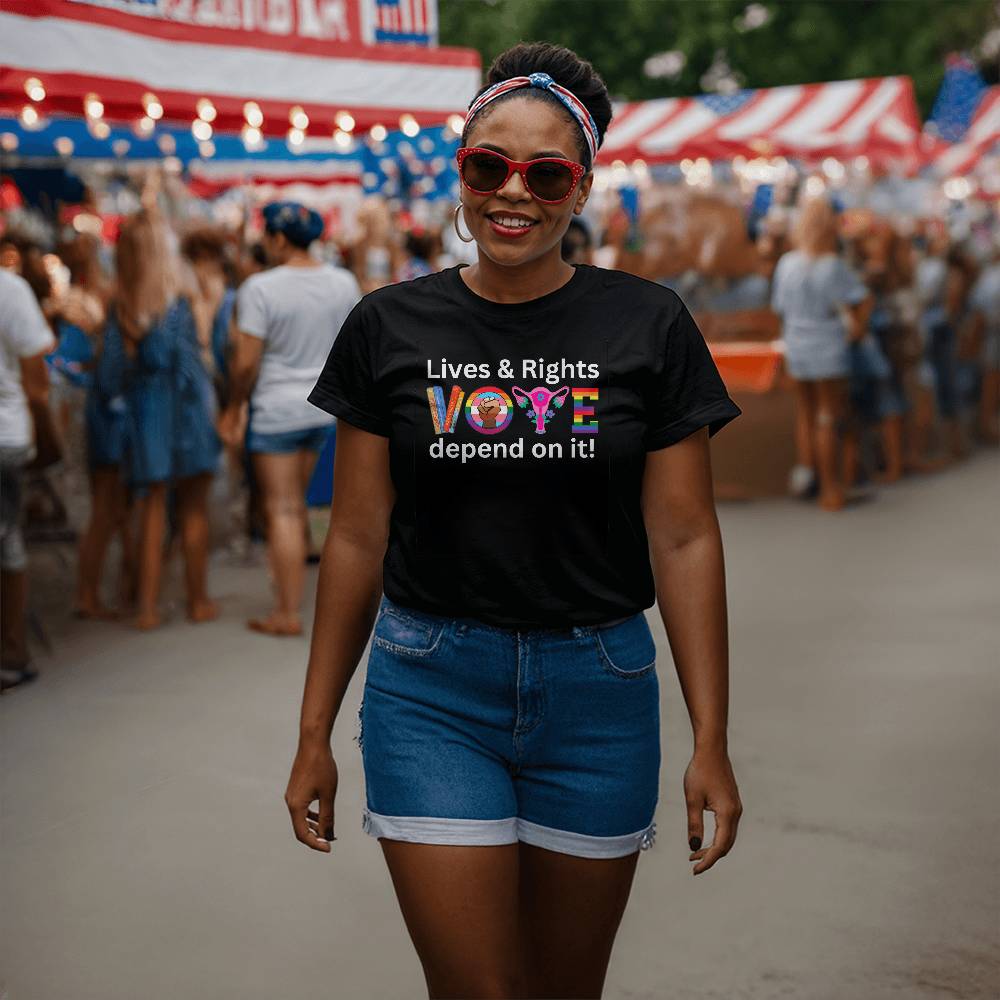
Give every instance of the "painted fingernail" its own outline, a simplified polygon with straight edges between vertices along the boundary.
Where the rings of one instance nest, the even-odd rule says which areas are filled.
[[[689,846],[692,851],[696,851],[700,848],[702,843],[701,838],[696,836],[692,836],[689,841]]]

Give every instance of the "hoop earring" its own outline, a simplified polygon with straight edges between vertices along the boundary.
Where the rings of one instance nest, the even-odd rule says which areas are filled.
[[[470,243],[474,241],[474,237],[471,235],[467,238],[460,233],[458,217],[463,207],[461,202],[456,206],[453,218],[453,222],[456,233],[459,239],[466,243]]]

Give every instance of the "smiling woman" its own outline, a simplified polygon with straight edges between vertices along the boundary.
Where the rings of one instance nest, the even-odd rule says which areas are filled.
[[[738,415],[691,315],[672,291],[632,275],[562,260],[561,239],[590,196],[593,159],[612,115],[607,90],[593,67],[568,50],[540,43],[519,45],[496,58],[483,91],[471,103],[460,150],[461,210],[477,247],[477,261],[370,292],[350,311],[309,399],[339,418],[333,511],[322,562],[299,745],[286,796],[297,838],[316,851],[330,852],[337,777],[328,742],[334,717],[374,625],[361,710],[366,798],[362,828],[380,843],[432,997],[599,997],[640,854],[653,846],[660,766],[659,690],[654,644],[643,612],[658,600],[697,737],[684,787],[693,873],[707,871],[732,847],[741,805],[725,747],[727,684],[725,598],[721,541],[712,501],[708,438]],[[716,813],[713,842],[701,848],[704,810]]]

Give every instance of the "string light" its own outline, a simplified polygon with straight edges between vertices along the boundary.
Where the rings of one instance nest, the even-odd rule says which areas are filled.
[[[356,123],[354,118],[349,112],[341,111],[335,117],[335,121],[339,129],[346,133],[350,133],[354,130]]]
[[[125,156],[129,150],[131,144],[127,139],[119,138],[112,143],[112,150],[116,156],[120,158]]]
[[[293,127],[288,130],[287,137],[288,143],[292,146],[299,146],[304,142],[305,134],[303,130],[299,128]]]
[[[212,136],[213,132],[212,126],[207,122],[200,118],[193,120],[191,128],[192,133],[196,140],[203,142],[210,140]]]
[[[346,149],[350,147],[352,143],[352,138],[349,132],[338,129],[334,133],[333,138],[335,143],[341,148]]]
[[[451,114],[447,120],[447,125],[454,134],[460,136],[464,128],[465,120],[463,116],[459,114]]]
[[[207,123],[213,122],[217,116],[217,112],[211,101],[206,98],[202,98],[197,103],[196,108],[198,116],[201,120]]]
[[[24,81],[24,89],[26,94],[30,100],[37,102],[44,100],[46,92],[41,82],[38,78],[32,77]]]
[[[154,122],[162,118],[164,112],[162,104],[153,93],[147,92],[143,97],[142,102],[147,117],[153,120]]]
[[[106,122],[100,120],[96,120],[89,123],[88,127],[92,135],[99,140],[106,140],[110,135],[111,129]]]
[[[87,117],[95,119],[99,119],[103,117],[104,111],[104,105],[97,94],[91,93],[84,98],[84,110]]]
[[[260,107],[256,102],[248,101],[243,105],[243,112],[247,123],[251,128],[260,129],[264,121],[264,117]]]
[[[215,155],[216,150],[213,141],[207,140],[199,143],[199,155],[203,158],[207,159]]]
[[[258,148],[262,145],[263,136],[261,130],[257,127],[251,125],[247,125],[242,129],[241,137],[244,144],[247,149],[253,149]]]
[[[67,157],[71,156],[74,150],[74,143],[69,137],[61,136],[56,139],[54,143],[54,147],[56,151],[60,156]]]
[[[151,135],[155,127],[155,122],[152,117],[147,115],[138,120],[135,127],[135,131],[142,137],[147,137]]]
[[[369,131],[369,134],[372,140],[377,142],[381,142],[385,140],[388,133],[386,127],[381,124],[374,124]]]
[[[22,109],[19,116],[20,121],[23,127],[27,129],[35,128],[39,124],[40,118],[37,110],[31,105],[25,105]]]
[[[406,113],[401,116],[399,120],[400,127],[404,134],[410,137],[415,137],[420,131],[420,126],[412,114]]]
[[[309,117],[301,106],[293,106],[289,112],[289,121],[293,129],[304,132],[309,127]]]
[[[0,135],[0,149],[6,152],[13,152],[18,148],[19,140],[15,133],[5,132]]]

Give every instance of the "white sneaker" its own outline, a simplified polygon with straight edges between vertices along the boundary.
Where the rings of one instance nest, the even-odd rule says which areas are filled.
[[[788,490],[791,495],[798,498],[804,498],[813,486],[815,481],[815,474],[813,469],[808,466],[797,464],[791,468],[788,480]]]

